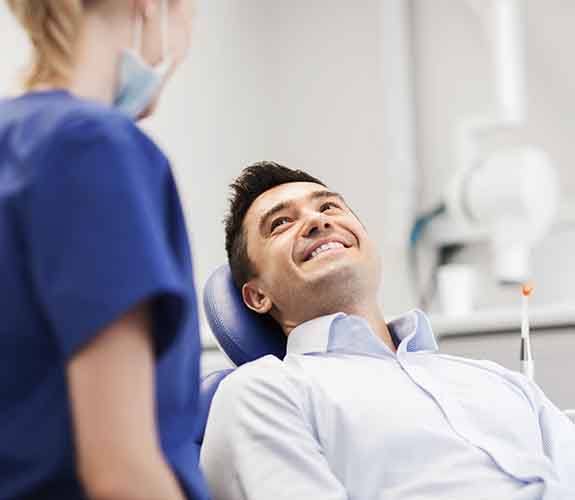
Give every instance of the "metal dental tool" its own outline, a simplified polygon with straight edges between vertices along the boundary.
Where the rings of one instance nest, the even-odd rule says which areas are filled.
[[[529,297],[533,290],[533,286],[529,285],[523,285],[522,290],[522,313],[521,336],[521,350],[520,354],[521,368],[521,372],[532,381],[534,378],[534,362],[531,348],[530,331],[528,308]]]

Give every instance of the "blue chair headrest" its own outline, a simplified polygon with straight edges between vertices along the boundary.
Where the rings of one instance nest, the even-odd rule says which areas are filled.
[[[281,359],[285,356],[287,339],[278,323],[267,315],[261,315],[252,311],[245,306],[240,292],[235,285],[232,278],[231,271],[228,264],[224,264],[214,271],[205,285],[203,298],[205,311],[210,328],[228,358],[237,366],[269,354],[275,355]]]

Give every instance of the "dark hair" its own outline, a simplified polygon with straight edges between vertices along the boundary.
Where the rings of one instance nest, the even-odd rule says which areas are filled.
[[[235,181],[230,185],[231,193],[229,211],[224,220],[225,228],[225,245],[232,276],[235,284],[239,289],[256,274],[247,252],[247,242],[243,224],[246,213],[253,202],[263,193],[279,185],[292,182],[310,182],[326,186],[323,182],[301,170],[293,170],[274,162],[268,161],[261,161],[246,167]]]

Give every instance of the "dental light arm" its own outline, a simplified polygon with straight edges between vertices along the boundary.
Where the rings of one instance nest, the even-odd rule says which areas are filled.
[[[488,0],[477,2],[469,0],[485,23],[489,35],[494,67],[494,84],[497,107],[490,115],[465,117],[458,125],[455,136],[456,170],[445,191],[446,215],[433,240],[444,244],[448,241],[462,243],[487,237],[490,241],[493,252],[495,274],[500,282],[522,282],[529,278],[529,259],[533,246],[543,238],[555,219],[559,200],[559,192],[557,174],[545,152],[533,146],[525,146],[488,152],[480,150],[477,137],[479,133],[521,126],[527,119],[527,89],[525,71],[525,43],[524,14],[525,0]],[[454,234],[459,234],[461,238],[453,238]]]

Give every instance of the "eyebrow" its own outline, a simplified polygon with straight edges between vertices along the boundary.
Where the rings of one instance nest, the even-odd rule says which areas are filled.
[[[270,218],[282,211],[293,206],[294,202],[292,201],[283,201],[275,205],[270,209],[261,217],[258,225],[260,233],[264,233],[267,224]],[[345,205],[345,201],[342,195],[336,192],[325,190],[311,192],[306,198],[309,200],[313,200],[327,198],[337,198]]]

